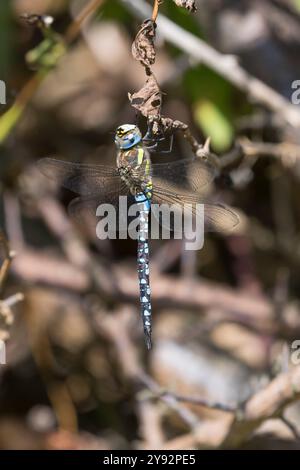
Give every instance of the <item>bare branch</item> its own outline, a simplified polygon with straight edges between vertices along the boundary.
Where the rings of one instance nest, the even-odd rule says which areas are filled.
[[[257,79],[244,70],[239,64],[236,57],[223,55],[202,40],[174,23],[163,15],[160,15],[158,22],[160,33],[168,41],[201,63],[205,64],[232,83],[235,86],[247,94],[252,101],[262,104],[280,116],[286,123],[296,127],[300,125],[300,113],[297,107],[292,105],[288,100],[261,81]],[[123,0],[123,2],[134,14],[141,18],[148,17],[151,13],[147,4],[142,0]]]
[[[12,261],[15,255],[15,252],[10,249],[9,244],[6,238],[2,232],[0,232],[0,244],[2,244],[5,254],[5,258],[1,266],[0,271],[0,290],[2,290],[3,286],[9,270]]]
[[[152,15],[152,21],[155,22],[156,22],[159,10],[159,6],[162,4],[162,0],[154,0],[153,10]]]
[[[254,431],[264,420],[280,416],[287,405],[300,400],[300,368],[296,367],[288,373],[279,375],[262,390],[257,393],[251,398],[247,402],[241,411],[237,413],[226,438],[223,443],[223,447],[236,447],[249,438]]]

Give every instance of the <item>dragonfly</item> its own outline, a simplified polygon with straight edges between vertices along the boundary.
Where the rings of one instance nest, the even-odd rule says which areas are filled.
[[[152,349],[152,314],[149,259],[149,218],[152,203],[172,205],[181,208],[186,204],[195,205],[203,200],[203,188],[208,186],[216,177],[216,167],[206,159],[196,157],[154,164],[151,160],[151,150],[156,149],[157,145],[150,145],[149,134],[146,141],[137,125],[125,124],[118,127],[115,134],[115,142],[117,150],[116,165],[112,166],[96,164],[68,162],[52,158],[44,158],[38,161],[38,166],[43,174],[56,181],[62,186],[80,195],[71,202],[69,209],[72,216],[80,219],[86,210],[96,217],[97,206],[102,203],[109,203],[118,208],[120,195],[124,195],[133,200],[138,206],[137,266],[140,298],[140,308],[147,349]],[[219,204],[205,203],[205,229],[220,232],[230,230],[238,224],[239,220],[237,215],[229,208]]]

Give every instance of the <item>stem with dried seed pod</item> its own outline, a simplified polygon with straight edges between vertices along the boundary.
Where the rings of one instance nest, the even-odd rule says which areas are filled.
[[[161,113],[162,101],[162,93],[151,67],[155,63],[156,57],[155,42],[156,22],[159,10],[159,6],[162,4],[162,0],[155,0],[153,7],[152,18],[143,22],[139,29],[132,46],[132,54],[135,60],[139,61],[141,65],[145,68],[147,79],[143,87],[137,92],[128,95],[131,105],[143,115],[148,120],[148,128],[151,127],[151,131],[153,135],[168,134],[172,134],[177,131],[181,132],[183,137],[190,145],[193,152],[197,157],[204,159],[209,157],[209,139],[204,146],[200,144],[192,134],[188,126],[180,121],[162,117]],[[218,160],[215,161],[218,167]]]

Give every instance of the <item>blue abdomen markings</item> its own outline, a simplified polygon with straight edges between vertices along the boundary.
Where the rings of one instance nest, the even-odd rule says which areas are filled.
[[[151,342],[152,323],[151,300],[151,295],[149,275],[149,231],[148,227],[149,223],[149,215],[151,207],[150,197],[150,193],[140,193],[135,196],[136,203],[138,203],[139,211],[139,231],[138,236],[137,259],[140,294],[140,305],[147,348],[151,350],[152,340]]]

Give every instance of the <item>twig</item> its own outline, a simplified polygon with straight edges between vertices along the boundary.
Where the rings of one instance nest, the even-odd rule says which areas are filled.
[[[188,125],[178,120],[173,120],[169,118],[157,116],[149,116],[148,121],[153,127],[154,134],[160,132],[162,128],[164,133],[169,133],[180,132],[184,138],[190,146],[192,151],[196,157],[203,159],[207,159],[217,168],[221,168],[219,158],[215,155],[211,153],[210,148],[210,138],[207,139],[203,145],[199,143],[192,133]]]
[[[162,391],[162,395],[170,395],[172,396],[179,402],[187,403],[202,406],[207,408],[226,412],[233,413],[237,411],[238,407],[225,404],[217,402],[211,402],[207,400],[197,397],[188,396],[180,395],[176,393],[168,391],[166,392]]]
[[[7,331],[12,324],[14,319],[14,315],[11,309],[15,304],[25,299],[22,293],[18,293],[13,295],[12,295],[3,300],[0,300],[0,313],[1,323],[4,323],[5,327],[4,336],[0,339],[7,339],[9,336],[8,331]],[[6,238],[2,232],[0,232],[0,243],[4,246],[5,258],[1,266],[0,271],[0,291],[2,291],[4,284],[6,278],[13,258],[14,258],[15,254],[12,250],[10,250],[9,244]]]
[[[45,389],[54,412],[60,429],[66,430],[73,433],[78,432],[78,426],[76,410],[71,396],[67,386],[65,380],[55,377],[55,359],[49,337],[44,324],[37,318],[35,309],[28,308],[25,317],[28,334],[33,357],[38,368],[41,378],[44,383]]]
[[[95,319],[96,327],[100,332],[104,332],[107,338],[114,343],[118,358],[124,374],[130,380],[140,389],[141,385],[146,386],[153,393],[159,393],[162,388],[146,374],[144,372],[140,363],[137,350],[130,336],[129,332],[131,328],[129,325],[128,309],[121,309],[113,315],[98,314]],[[198,418],[189,410],[177,403],[176,399],[170,396],[162,396],[161,399],[172,409],[178,414],[182,420],[189,428],[193,429],[197,426]],[[121,328],[122,334],[119,333]]]
[[[159,7],[162,2],[161,0],[154,0],[154,3],[152,17],[152,21],[155,23],[156,22],[159,10]]]
[[[274,158],[280,160],[285,167],[290,168],[300,161],[300,146],[286,142],[281,143],[277,143],[255,142],[251,141],[245,137],[239,139],[238,143],[241,147],[243,151],[245,156],[251,158],[259,156],[265,157],[265,156]]]
[[[282,338],[289,338],[295,335],[295,331],[300,331],[300,323],[297,317],[289,320],[283,313],[281,323],[275,322],[274,306],[268,298],[261,296],[256,298],[246,292],[238,292],[206,280],[194,281],[192,290],[190,284],[174,277],[156,272],[152,282],[152,301],[158,308],[165,305],[192,310],[196,310],[204,316],[206,308],[217,310],[222,319],[239,323],[255,331],[269,335],[277,335]],[[91,280],[95,285],[98,293],[101,292],[102,297],[114,303],[122,301],[131,304],[137,304],[138,294],[136,283],[135,272],[119,266],[110,266],[109,273],[105,266],[91,260],[84,266],[75,265],[59,258],[24,248],[19,254],[13,266],[14,272],[23,279],[29,279],[33,282],[43,282],[73,290],[84,292],[91,287]]]
[[[190,429],[196,430],[199,420],[197,416],[188,409],[180,405],[175,395],[162,389],[159,384],[154,381],[150,376],[145,373],[140,373],[138,377],[139,381],[150,390],[153,395],[161,400],[178,414],[184,422],[188,425]]]
[[[286,123],[296,127],[300,126],[300,113],[297,106],[293,106],[290,102],[267,85],[251,75],[242,68],[235,57],[223,55],[202,40],[174,23],[161,14],[158,21],[161,35],[171,43],[179,48],[201,63],[205,64],[232,83],[235,86],[246,93],[253,101],[264,105],[269,109],[278,114]],[[149,6],[142,0],[122,0],[125,5],[137,16],[142,18],[150,16]]]
[[[196,308],[198,312],[202,308],[214,308],[218,310],[228,312],[231,319],[235,317],[243,319],[246,323],[253,320],[258,325],[270,326],[273,318],[273,304],[266,298],[262,297],[254,298],[253,295],[242,292],[238,292],[221,286],[216,283],[210,282],[203,279],[200,281],[194,281],[192,289],[189,282],[188,283],[169,275],[161,275],[157,272],[152,281],[152,293],[153,301],[158,303],[163,306],[165,304],[174,306],[178,308]],[[138,293],[135,283],[134,273],[130,270],[125,271],[116,266],[116,269],[119,289],[125,299],[136,298]]]
[[[17,293],[8,297],[2,301],[1,302],[1,306],[3,306],[7,308],[10,308],[23,300],[24,300],[24,295],[21,293]]]
[[[146,81],[142,88],[137,92],[133,94],[127,94],[132,106],[147,118],[148,126],[148,130],[147,134],[150,140],[168,134],[173,136],[174,132],[179,131],[190,145],[195,156],[205,159],[209,156],[218,169],[218,160],[214,156],[209,154],[209,139],[203,147],[195,138],[192,134],[187,124],[180,121],[161,116],[162,100],[162,93],[154,73],[151,67],[155,62],[156,58],[155,42],[156,26],[156,22],[159,6],[162,2],[158,0],[154,3],[152,18],[151,20],[146,19],[140,27],[132,46],[132,56],[144,67],[146,76]],[[184,2],[177,2],[178,5],[185,6],[188,10],[195,11],[195,5],[189,5]]]
[[[232,407],[219,403],[211,403],[200,398],[181,396],[165,390],[147,374],[143,370],[139,361],[137,349],[130,335],[130,323],[127,311],[121,310],[112,314],[107,315],[102,313],[96,316],[96,328],[103,333],[114,343],[123,372],[127,378],[137,385],[142,385],[178,414],[191,431],[189,442],[200,442],[209,446],[218,447],[222,444],[223,447],[236,447],[247,440],[250,436],[264,420],[281,415],[286,406],[300,399],[300,368],[295,368],[290,372],[281,374],[260,391],[255,394],[242,405]],[[216,438],[216,430],[213,423],[201,423],[197,415],[187,408],[182,406],[182,402],[203,406],[232,414],[226,422],[222,422],[223,428],[220,434]],[[122,335],[118,332],[122,329]]]
[[[143,439],[143,448],[153,449],[162,448],[165,439],[162,427],[162,415],[161,410],[157,407],[155,403],[148,399],[141,399],[138,403],[138,413],[140,424],[140,433]]]
[[[224,447],[237,447],[248,438],[261,423],[267,419],[281,416],[286,406],[300,399],[300,368],[296,367],[288,373],[282,373],[271,382],[262,390],[257,393],[248,400],[244,406],[242,412],[241,410],[237,413],[226,438],[223,444]]]
[[[144,385],[154,394],[154,396],[160,399],[174,408],[174,403],[176,402],[196,405],[208,408],[213,410],[217,410],[231,413],[235,413],[237,411],[238,407],[220,403],[218,402],[210,402],[207,400],[197,397],[184,396],[164,389],[157,384],[151,377],[146,374],[140,374],[139,378]],[[194,416],[193,418],[193,426],[194,424]],[[179,410],[176,408],[177,412]]]
[[[15,255],[15,252],[10,249],[9,244],[6,238],[2,232],[0,232],[0,244],[4,247],[5,257],[0,269],[0,290],[2,290],[6,278],[13,259]]]
[[[65,34],[65,40],[68,44],[69,43],[73,42],[79,34],[81,30],[83,24],[96,10],[103,2],[103,0],[91,0],[80,12],[68,28]]]
[[[297,428],[289,419],[284,416],[280,416],[282,417],[280,418],[282,421],[289,429],[292,433],[296,440],[300,442],[300,436],[299,432]]]
[[[0,301],[0,315],[1,323],[4,323],[5,329],[4,337],[3,334],[1,338],[2,339],[8,339],[9,335],[8,331],[12,324],[13,324],[14,318],[14,314],[11,308],[12,307],[16,304],[24,299],[24,295],[21,293],[17,293],[5,299]],[[0,335],[4,333],[2,332],[0,328]]]

